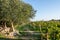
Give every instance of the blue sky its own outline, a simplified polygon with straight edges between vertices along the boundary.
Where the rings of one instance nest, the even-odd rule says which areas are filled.
[[[37,10],[36,15],[35,13],[36,16],[31,20],[34,21],[47,20],[56,19],[60,19],[60,0],[22,0],[27,3],[28,3],[33,6],[34,9]]]

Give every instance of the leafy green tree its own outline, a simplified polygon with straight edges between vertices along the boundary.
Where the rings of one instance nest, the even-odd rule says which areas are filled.
[[[17,25],[18,24],[22,24],[27,22],[30,21],[30,18],[34,18],[33,17],[35,13],[35,12],[31,5],[30,5],[19,0],[0,0],[0,21],[4,22],[2,23],[6,25],[6,24],[8,21],[11,25],[14,31],[14,24]]]

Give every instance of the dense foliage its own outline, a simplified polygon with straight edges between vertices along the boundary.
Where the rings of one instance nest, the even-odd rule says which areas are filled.
[[[40,40],[60,40],[60,21],[52,20],[50,21],[42,21],[32,22],[28,24],[21,27],[21,26],[17,28],[19,31],[26,31],[30,30],[31,31],[36,31],[34,32],[38,31],[40,35],[38,35]]]
[[[7,26],[8,23],[11,27],[11,24],[13,29],[15,23],[15,25],[19,24],[22,25],[20,24],[26,23],[31,20],[30,19],[30,18],[34,18],[33,17],[35,13],[35,12],[31,5],[23,2],[19,0],[0,0],[0,24],[3,24],[1,25]]]

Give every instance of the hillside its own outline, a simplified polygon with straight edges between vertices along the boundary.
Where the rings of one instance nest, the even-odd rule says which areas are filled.
[[[38,36],[36,35],[36,37],[41,40],[60,40],[60,21],[59,20],[50,20],[50,21],[36,21],[36,22],[32,22],[28,24],[20,27],[20,26],[17,28],[19,30],[20,33],[21,31],[35,31],[35,32],[40,32],[38,33],[39,35]],[[39,36],[39,37],[38,37]]]
[[[23,39],[30,40],[28,39],[35,40],[59,40],[60,38],[60,21],[58,20],[52,20],[48,21],[41,21],[31,22],[28,24],[20,26],[20,25],[17,27],[15,27],[16,31],[15,33],[17,34],[14,36],[12,37],[12,35],[8,36],[9,35],[5,36],[7,34],[3,34],[5,33],[3,32],[4,33],[0,32],[0,39],[1,37],[4,38],[10,38],[8,37],[12,38],[14,37],[14,39],[21,39],[25,40]],[[5,32],[9,30],[6,29],[6,31],[3,29]],[[14,35],[14,33],[12,34]],[[17,33],[17,31],[18,31],[18,32]]]

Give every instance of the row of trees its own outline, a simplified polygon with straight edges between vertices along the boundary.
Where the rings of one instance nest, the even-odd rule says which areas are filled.
[[[19,0],[0,0],[0,24],[4,25],[4,27],[7,27],[7,25],[11,26],[13,29],[14,31],[14,25],[16,25],[20,24],[20,25],[29,21],[30,21],[30,18],[34,18],[33,17],[35,13],[35,12],[31,5],[23,2]]]

